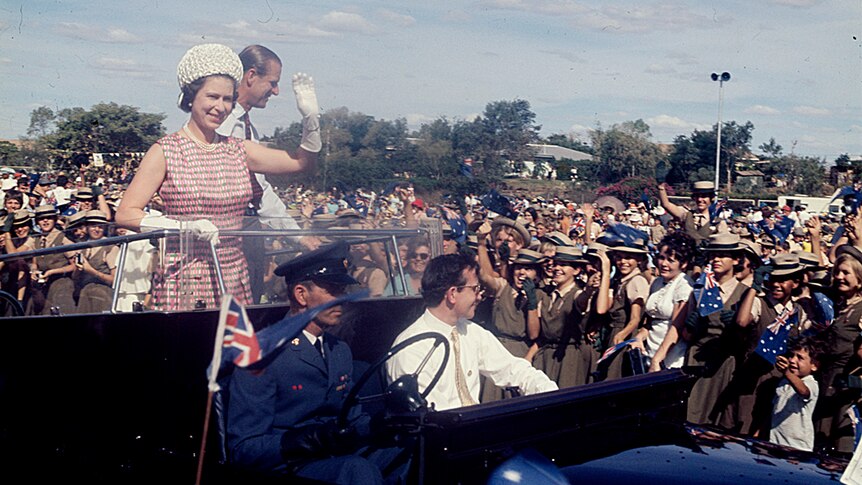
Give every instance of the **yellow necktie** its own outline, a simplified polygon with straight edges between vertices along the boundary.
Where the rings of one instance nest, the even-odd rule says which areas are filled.
[[[466,378],[461,365],[460,344],[460,338],[457,329],[453,328],[451,336],[453,351],[453,356],[455,360],[455,368],[456,374],[455,378],[458,395],[462,406],[467,406],[477,404],[470,394],[466,384]]]

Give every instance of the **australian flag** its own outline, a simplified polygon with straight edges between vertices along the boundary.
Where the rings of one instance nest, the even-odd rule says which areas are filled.
[[[492,211],[502,216],[509,218],[513,220],[517,219],[517,213],[512,209],[510,201],[504,196],[498,193],[494,188],[489,193],[483,196],[481,200],[482,205],[490,211]]]
[[[717,224],[720,215],[724,207],[727,203],[729,199],[725,198],[724,199],[715,201],[709,206],[710,224],[713,225]]]
[[[807,336],[819,333],[831,326],[834,321],[834,302],[824,294],[819,292],[812,292],[813,308],[811,318],[812,326],[804,332]]]
[[[789,217],[783,217],[774,223],[774,227],[770,229],[766,219],[762,219],[759,223],[764,232],[776,243],[784,243],[790,234],[796,222],[795,220]]]
[[[606,232],[610,237],[613,240],[625,246],[635,246],[639,238],[645,244],[649,242],[649,237],[647,233],[622,223],[613,223],[608,226]]]
[[[711,265],[707,265],[695,284],[695,290],[698,314],[703,317],[719,311],[723,308],[723,303],[720,294],[720,288],[715,279]]]
[[[788,306],[781,314],[776,317],[775,321],[768,326],[761,336],[755,352],[772,364],[776,364],[777,356],[785,354],[786,349],[787,339],[791,330],[798,322],[798,313],[797,308]]]

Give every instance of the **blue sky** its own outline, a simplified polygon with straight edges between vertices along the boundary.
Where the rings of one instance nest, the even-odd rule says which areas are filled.
[[[165,124],[169,132],[178,129],[187,117],[177,107],[176,64],[186,49],[199,42],[221,42],[237,49],[256,42],[275,50],[284,61],[283,80],[299,70],[314,75],[322,108],[344,107],[382,119],[406,118],[412,128],[436,118],[473,119],[490,101],[519,99],[529,100],[544,134],[571,133],[586,141],[588,129],[641,118],[650,125],[654,141],[670,143],[678,135],[711,128],[717,120],[719,85],[708,77],[714,71],[729,71],[734,78],[724,85],[723,119],[755,123],[753,149],[773,136],[786,152],[832,159],[841,154],[862,155],[862,3],[857,0],[642,1],[496,0],[433,1],[289,2],[275,0],[209,1],[3,1],[0,5],[0,74],[3,90],[0,106],[0,139],[25,135],[31,110],[42,105],[58,109],[113,101],[168,115]],[[255,124],[265,134],[298,119],[288,82],[266,110],[253,112]]]

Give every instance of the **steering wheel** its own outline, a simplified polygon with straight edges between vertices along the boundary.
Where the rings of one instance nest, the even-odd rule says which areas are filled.
[[[361,401],[366,402],[384,398],[388,401],[398,401],[410,410],[415,410],[427,406],[425,399],[441,377],[446,367],[449,355],[449,343],[445,335],[435,332],[426,332],[412,336],[394,346],[385,354],[365,371],[348,394],[340,411],[337,423],[340,430],[347,427],[347,419],[352,408]],[[359,398],[358,393],[372,376],[392,357],[405,348],[419,341],[433,338],[434,343],[417,368],[412,374],[403,375],[390,384],[382,394]],[[417,377],[441,343],[444,345],[444,355],[442,363],[424,391],[419,394]]]

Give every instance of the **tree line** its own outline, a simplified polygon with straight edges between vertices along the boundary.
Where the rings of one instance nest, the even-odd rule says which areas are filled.
[[[559,180],[570,180],[588,190],[615,185],[632,186],[627,180],[664,181],[683,189],[694,180],[714,180],[716,127],[677,136],[668,147],[654,142],[648,124],[640,119],[592,129],[586,141],[561,133],[542,138],[535,114],[526,99],[490,101],[481,115],[472,120],[438,118],[411,131],[404,117],[389,121],[341,107],[323,113],[321,123],[324,146],[316,173],[278,182],[300,182],[320,190],[363,187],[374,188],[408,180],[420,189],[458,195],[470,192],[481,193],[502,180],[506,173],[535,157],[528,143],[545,143],[558,145],[592,154],[592,160],[564,160],[553,162]],[[42,170],[83,163],[91,152],[142,152],[164,134],[164,114],[143,113],[137,107],[101,102],[88,110],[78,107],[55,111],[43,106],[33,110],[23,150],[8,143],[0,143],[2,164],[32,165]],[[829,193],[826,160],[787,154],[774,138],[760,146],[756,161],[751,146],[753,123],[723,122],[720,179],[722,186],[728,181],[727,164],[738,170],[759,170],[774,191],[819,195]],[[299,123],[277,128],[264,142],[289,150],[299,145],[301,130]],[[835,162],[850,166],[849,157],[845,154]],[[768,192],[768,185],[748,189]]]

